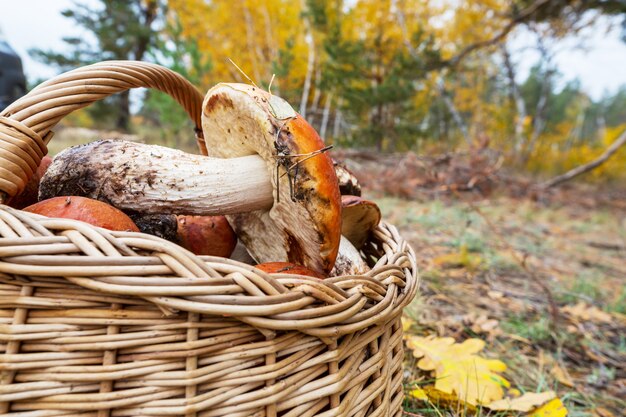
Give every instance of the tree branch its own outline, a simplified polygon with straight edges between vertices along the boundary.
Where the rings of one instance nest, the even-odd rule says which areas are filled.
[[[456,66],[468,55],[476,50],[495,45],[503,41],[512,30],[519,24],[525,21],[542,7],[547,5],[550,0],[538,0],[515,15],[513,19],[495,36],[489,39],[477,42],[464,48],[460,53],[449,59],[441,62],[441,67],[450,66]]]
[[[618,149],[626,143],[626,129],[620,135],[605,151],[600,157],[586,164],[581,165],[565,173],[540,184],[540,188],[550,188],[579,176],[596,168],[605,162],[614,154],[618,151]]]

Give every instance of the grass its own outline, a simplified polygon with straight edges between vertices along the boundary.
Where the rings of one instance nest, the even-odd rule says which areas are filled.
[[[594,269],[585,269],[577,274],[564,290],[557,289],[558,301],[564,304],[576,303],[582,300],[590,303],[597,304],[606,297],[606,292],[605,288],[604,275],[601,271]]]
[[[623,251],[604,250],[588,245],[588,241],[625,241],[626,223],[622,222],[623,214],[602,209],[592,210],[573,207],[543,207],[532,202],[502,198],[478,203],[481,215],[465,203],[458,201],[434,201],[419,203],[383,197],[380,201],[384,218],[397,225],[416,250],[423,282],[419,299],[407,308],[407,314],[417,322],[410,332],[421,335],[453,336],[458,342],[472,336],[488,340],[488,354],[505,362],[509,367],[504,376],[522,391],[534,392],[555,389],[573,417],[592,417],[594,408],[603,407],[617,416],[626,406],[620,398],[618,385],[619,373],[615,365],[598,363],[593,353],[619,362],[626,352],[626,328],[623,321],[604,323],[575,321],[563,313],[555,329],[549,313],[550,306],[544,289],[537,280],[552,291],[558,309],[583,301],[607,312],[626,314],[626,266],[623,261],[626,255]],[[423,416],[454,417],[467,415],[462,411],[451,411],[450,407],[408,400],[404,410]],[[462,263],[441,264],[434,261],[442,256],[464,252],[480,257],[482,261],[478,269]],[[478,331],[465,321],[480,314],[498,322],[497,329],[492,333]],[[560,383],[550,371],[556,362],[568,371],[577,387],[571,388]],[[414,365],[407,364],[407,370],[415,375]],[[495,416],[480,411],[477,415]]]
[[[513,334],[528,340],[533,343],[540,344],[549,341],[552,337],[549,318],[544,316],[540,317],[532,317],[508,316],[501,324],[502,329],[509,334]]]

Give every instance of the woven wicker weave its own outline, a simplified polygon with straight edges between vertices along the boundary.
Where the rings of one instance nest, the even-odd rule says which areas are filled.
[[[78,221],[46,218],[0,205],[0,414],[25,417],[56,416],[400,416],[402,399],[402,342],[401,309],[414,297],[418,283],[414,252],[393,227],[382,222],[365,251],[373,268],[367,275],[337,277],[324,280],[296,275],[269,275],[246,264],[222,258],[196,256],[174,244],[152,236],[136,233],[106,231]],[[51,128],[68,113],[116,92],[136,87],[156,88],[175,97],[199,127],[201,95],[181,77],[156,65],[133,62],[105,62],[66,73],[40,86],[0,114],[0,189],[4,198],[19,193],[45,153]]]

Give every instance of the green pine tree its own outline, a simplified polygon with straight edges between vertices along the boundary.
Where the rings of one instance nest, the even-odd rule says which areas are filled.
[[[62,12],[63,16],[73,21],[75,25],[87,31],[90,36],[68,37],[63,38],[68,47],[68,52],[34,49],[29,52],[33,57],[47,64],[54,66],[63,71],[105,60],[143,60],[155,44],[158,24],[164,20],[165,4],[162,0],[100,0],[98,7],[77,3]],[[129,93],[125,92],[90,107],[89,112],[95,119],[105,123],[112,122],[117,129],[127,131],[130,123],[130,106]]]

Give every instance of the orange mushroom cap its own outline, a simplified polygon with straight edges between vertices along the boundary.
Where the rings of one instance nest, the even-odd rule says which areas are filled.
[[[49,217],[72,219],[81,221],[110,230],[140,232],[135,224],[126,214],[114,207],[100,201],[78,196],[61,196],[42,201],[24,208],[24,211],[38,214]]]
[[[268,262],[264,263],[255,265],[256,268],[271,274],[274,273],[295,274],[315,277],[318,278],[324,278],[323,276],[311,270],[300,265],[295,264],[287,262]]]

